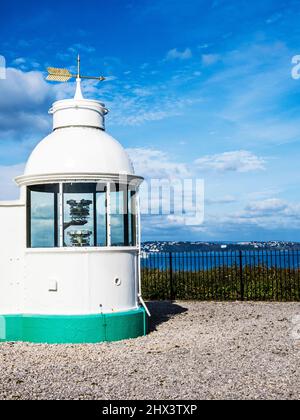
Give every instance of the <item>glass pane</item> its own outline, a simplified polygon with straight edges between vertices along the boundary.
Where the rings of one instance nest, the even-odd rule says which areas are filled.
[[[125,242],[125,234],[124,211],[124,191],[111,191],[111,246],[124,246]]]
[[[97,241],[97,246],[107,246],[107,217],[106,196],[106,188],[104,185],[103,190],[104,191],[99,191],[99,188],[97,188]]]
[[[135,246],[136,244],[136,218],[135,214],[136,198],[136,193],[133,191],[128,190],[128,219],[129,239],[129,245],[131,246]]]
[[[94,220],[95,210],[94,208],[95,204],[96,184],[73,183],[75,184],[64,184],[64,196],[63,200],[64,212],[64,224],[63,228],[64,232],[64,246],[69,247],[89,247],[95,245],[95,231],[94,227],[95,225]]]
[[[28,247],[39,248],[56,247],[58,234],[57,225],[57,207],[58,185],[46,185],[44,186],[35,186],[29,187],[28,194],[28,204],[29,208],[28,219]]]

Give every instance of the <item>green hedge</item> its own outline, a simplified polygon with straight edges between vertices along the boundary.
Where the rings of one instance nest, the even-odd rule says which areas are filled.
[[[168,270],[150,269],[142,269],[142,290],[144,298],[151,300],[164,300],[172,298],[182,300],[211,300],[230,301],[241,300],[243,296],[244,300],[289,301],[300,301],[300,269],[288,269],[263,266],[244,266],[241,273],[239,265],[234,265],[229,267],[227,266],[194,272],[190,271],[172,273]]]

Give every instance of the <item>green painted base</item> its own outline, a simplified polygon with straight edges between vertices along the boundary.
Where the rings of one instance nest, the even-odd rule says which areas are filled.
[[[0,316],[0,342],[15,341],[55,344],[97,343],[107,341],[118,341],[132,338],[136,338],[147,334],[147,320],[144,308],[140,308],[136,310],[126,312],[107,314],[71,316],[31,315],[4,315]]]

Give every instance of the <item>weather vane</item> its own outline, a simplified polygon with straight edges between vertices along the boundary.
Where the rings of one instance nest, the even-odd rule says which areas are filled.
[[[97,77],[88,76],[84,76],[80,74],[80,58],[79,54],[77,60],[78,66],[78,70],[76,75],[71,73],[69,70],[65,69],[51,67],[47,67],[48,75],[45,79],[49,81],[66,82],[68,81],[72,78],[81,79],[89,79],[103,81],[105,80],[105,77],[101,76]]]

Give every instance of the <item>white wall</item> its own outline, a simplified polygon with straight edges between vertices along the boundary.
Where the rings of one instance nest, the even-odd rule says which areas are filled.
[[[137,251],[109,251],[105,250],[77,249],[68,250],[64,249],[50,250],[27,250],[25,258],[24,293],[24,313],[45,314],[54,314],[59,315],[68,314],[72,315],[79,314],[96,314],[102,311],[107,313],[130,310],[137,307],[137,284],[136,267]],[[121,283],[118,287],[115,283],[116,278],[120,279]],[[53,290],[57,286],[57,291]]]
[[[22,309],[22,288],[25,241],[25,206],[21,206],[17,204],[8,204],[0,203],[0,314],[18,314]]]
[[[19,202],[11,203],[0,203],[0,314],[51,314],[55,315],[96,314],[102,312],[107,313],[131,310],[138,307],[138,277],[137,267],[138,249],[120,248],[82,248],[32,249],[26,249],[26,207]],[[117,277],[120,281],[119,286],[114,282]]]

